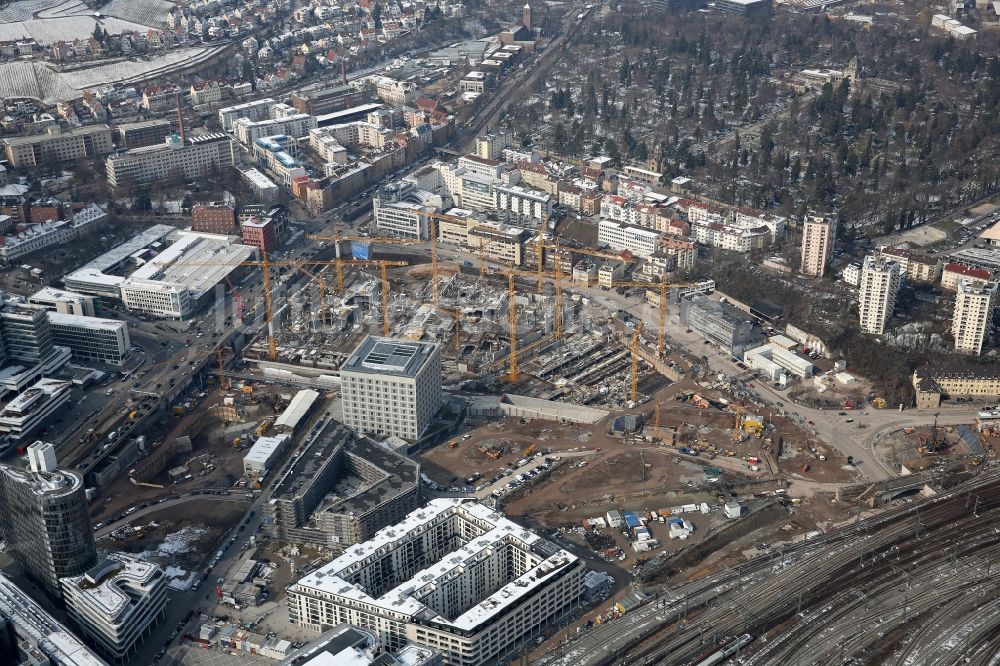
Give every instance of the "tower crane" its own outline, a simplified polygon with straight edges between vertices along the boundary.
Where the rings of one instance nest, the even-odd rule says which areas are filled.
[[[621,261],[627,263],[635,263],[635,259],[631,257],[625,257],[587,248],[563,247],[557,243],[553,245],[538,245],[539,250],[537,259],[540,267],[542,258],[541,249],[547,248],[555,252],[554,263],[554,269],[556,292],[556,338],[560,339],[563,333],[562,326],[562,278],[561,257],[564,252],[581,254],[610,260]],[[538,274],[540,286],[542,272],[539,267]]]
[[[665,335],[667,315],[667,292],[669,288],[674,288],[696,286],[692,283],[667,283],[665,273],[658,282],[624,281],[612,281],[609,286],[615,287],[654,289],[659,288],[658,317],[657,353],[661,358],[665,353]]]
[[[328,260],[302,259],[293,261],[272,261],[268,259],[266,252],[261,252],[262,259],[258,261],[252,260],[237,262],[226,262],[222,261],[208,262],[195,262],[181,261],[174,264],[190,266],[209,265],[214,266],[225,265],[233,267],[242,266],[260,267],[261,271],[265,305],[266,321],[268,328],[267,340],[268,344],[268,353],[270,360],[277,360],[277,346],[274,334],[272,292],[271,285],[271,266],[288,266],[296,270],[302,270],[303,266],[310,265],[326,266],[338,263],[338,260]],[[387,267],[407,266],[407,262],[399,261],[373,260],[339,260],[355,266],[380,266],[382,273],[383,301],[383,321],[388,323],[388,288]]]
[[[508,294],[509,304],[510,352],[509,356],[510,364],[508,378],[509,383],[516,384],[521,376],[518,368],[516,330],[516,305],[514,275],[513,273],[508,273]]]
[[[631,355],[631,365],[630,369],[631,379],[631,398],[632,402],[637,402],[638,398],[638,365],[639,357],[638,348],[639,340],[642,330],[642,323],[640,322],[634,330],[630,345]]]

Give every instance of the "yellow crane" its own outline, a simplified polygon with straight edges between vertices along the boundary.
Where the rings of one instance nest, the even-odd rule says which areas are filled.
[[[220,377],[219,388],[220,386],[220,394],[224,394],[228,389],[229,387],[226,380],[225,373],[225,353],[223,352],[232,351],[227,347],[216,347],[215,354],[218,365]]]
[[[673,288],[696,286],[692,283],[668,283],[664,274],[658,282],[626,281],[612,281],[609,286],[613,288],[617,287],[632,288],[641,288],[650,290],[659,289],[658,313],[657,355],[661,357],[665,354],[665,334],[667,318],[667,290]]]
[[[461,325],[462,313],[458,310],[449,309],[435,304],[431,304],[436,310],[452,317],[455,322],[455,348],[456,356],[461,352],[461,334],[462,330]]]
[[[518,367],[517,351],[516,328],[516,307],[514,273],[508,273],[509,325],[510,350],[509,359],[509,367],[508,382],[512,384],[516,384],[521,376]]]
[[[636,327],[633,333],[630,346],[631,354],[631,365],[630,369],[631,379],[631,398],[632,402],[638,402],[638,364],[639,360],[638,347],[640,337],[642,330],[642,323],[640,322]]]
[[[194,266],[205,265],[217,266],[224,265],[235,267],[240,266],[260,267],[261,271],[265,305],[266,321],[268,328],[267,340],[268,344],[268,353],[270,360],[277,360],[277,350],[276,339],[274,335],[271,278],[271,266],[288,266],[296,270],[303,270],[303,266],[310,265],[326,266],[337,264],[338,260],[327,260],[303,259],[292,261],[272,261],[268,259],[266,252],[262,252],[262,259],[258,261],[225,262],[221,261],[209,262],[196,262],[180,261],[176,265]],[[383,321],[388,323],[388,282],[386,269],[391,266],[396,267],[409,265],[405,262],[399,261],[371,260],[340,260],[339,261],[356,266],[377,266],[381,268],[382,274],[383,300]]]

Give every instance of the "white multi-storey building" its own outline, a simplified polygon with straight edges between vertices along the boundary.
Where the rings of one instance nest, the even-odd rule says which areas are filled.
[[[979,280],[961,279],[958,285],[951,332],[955,339],[955,347],[956,351],[977,355],[981,354],[986,340],[991,333],[998,290],[998,283]]]
[[[718,223],[705,224],[697,223],[691,225],[691,235],[699,243],[712,247],[738,252],[747,253],[764,249],[771,241],[772,237],[769,229],[765,226],[749,229],[745,229]]]
[[[240,118],[244,118],[254,121],[260,121],[271,117],[271,110],[278,102],[270,97],[220,109],[218,112],[219,121],[224,130],[231,131],[235,122]]]
[[[494,190],[494,205],[501,217],[507,218],[509,222],[522,223],[528,222],[541,223],[547,221],[552,214],[554,205],[552,197],[546,193],[516,185],[505,186],[499,185]]]
[[[189,179],[200,177],[209,172],[215,173],[222,168],[232,166],[237,162],[236,142],[223,133],[188,138],[186,144],[177,134],[169,136],[164,144],[137,148],[106,158],[106,171],[109,185],[114,188],[129,184],[141,184],[159,180],[166,180],[174,176]]]
[[[494,193],[496,182],[494,178],[471,172],[464,172],[460,171],[459,202],[462,207],[468,209],[479,212],[489,212],[495,210],[496,202]]]
[[[598,234],[598,244],[609,247],[616,251],[622,251],[626,250],[639,257],[649,259],[657,250],[659,241],[663,234],[644,228],[629,225],[606,219],[600,219]]]
[[[884,333],[885,326],[892,315],[901,282],[899,264],[894,261],[872,255],[868,255],[865,259],[862,269],[859,290],[859,317],[861,329],[866,332],[877,335]]]
[[[297,113],[287,117],[267,119],[258,121],[252,121],[246,118],[240,118],[233,124],[233,132],[239,142],[245,147],[249,147],[261,138],[279,135],[284,135],[296,138],[304,137],[312,130],[316,128],[316,117],[306,114]]]
[[[95,297],[50,287],[45,287],[28,298],[29,304],[40,305],[53,312],[91,317],[96,316]]]
[[[374,217],[377,227],[383,234],[401,238],[428,239],[428,214],[434,212],[433,207],[425,206],[407,201],[383,202],[377,196],[373,200]]]
[[[163,617],[167,599],[164,572],[158,565],[125,554],[115,553],[104,557],[83,575],[60,579],[67,609],[72,619],[110,661],[119,664],[133,664],[142,639],[151,632],[154,625]]]
[[[442,389],[440,352],[438,344],[372,336],[368,336],[352,353],[340,370],[342,385],[343,423],[362,433],[393,435],[410,440],[417,440],[423,435],[442,402]]]
[[[382,529],[371,540],[350,547],[342,555],[290,586],[288,597],[290,621],[318,631],[344,622],[365,627],[377,634],[391,652],[411,643],[443,652],[449,666],[475,666],[506,662],[517,645],[521,645],[577,608],[583,589],[584,565],[579,558],[482,505],[455,498],[433,499],[427,506],[408,515],[401,523]]]

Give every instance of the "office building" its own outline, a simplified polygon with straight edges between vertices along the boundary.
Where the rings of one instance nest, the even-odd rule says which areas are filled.
[[[107,666],[107,662],[17,586],[5,575],[0,572],[0,664],[15,666]]]
[[[231,205],[221,202],[196,203],[191,209],[192,222],[191,231],[226,235],[234,233],[236,222],[235,208]]]
[[[407,645],[393,655],[384,651],[377,634],[369,630],[347,624],[339,624],[318,638],[289,653],[275,666],[443,666],[442,653],[417,645]]]
[[[127,322],[117,320],[53,312],[47,312],[54,344],[70,349],[74,361],[83,364],[97,364],[121,367],[128,356],[131,347]]]
[[[772,342],[744,351],[744,361],[750,368],[761,371],[771,381],[777,381],[784,374],[790,374],[800,378],[807,378],[813,375],[813,364],[808,360],[797,355],[792,351]]]
[[[341,368],[344,423],[358,432],[382,435],[394,435],[411,441],[419,439],[425,432],[442,402],[441,362],[439,346],[434,343],[368,336],[351,354]]]
[[[268,216],[266,217],[255,216],[240,222],[240,232],[243,244],[256,248],[259,252],[270,254],[276,251],[279,245],[278,225],[274,218]]]
[[[752,14],[766,11],[770,6],[770,0],[719,0],[713,4],[716,10],[725,13],[743,16],[747,16]]]
[[[293,179],[309,175],[303,166],[293,155],[298,146],[293,138],[285,135],[278,135],[258,138],[252,147],[253,156],[257,163],[267,168],[279,183],[287,188],[292,186]]]
[[[272,498],[265,508],[267,515],[265,525],[272,537],[291,543],[324,547],[339,552],[351,545],[369,539],[379,530],[398,521],[421,505],[420,468],[418,463],[364,438],[359,438],[342,424],[325,416],[305,435],[306,447],[272,492]]]
[[[963,279],[960,283],[957,291],[951,331],[954,338],[956,351],[977,355],[982,353],[984,344],[992,332],[998,288],[997,282]]]
[[[435,212],[434,208],[407,201],[383,202],[376,197],[373,201],[374,214],[376,225],[382,235],[425,240],[429,238],[428,231],[428,214]]]
[[[82,574],[96,562],[96,553],[83,480],[74,472],[56,468],[54,455],[46,452],[51,443],[36,442],[29,447],[30,467],[26,469],[4,464],[0,466],[0,512],[7,552],[24,570],[28,575],[56,597],[61,595],[59,579]]]
[[[255,167],[242,166],[238,168],[242,179],[250,188],[257,202],[272,203],[277,202],[280,196],[280,188],[269,178],[265,174]]]
[[[28,304],[39,305],[52,312],[90,317],[96,316],[96,297],[50,287],[45,287],[28,298]]]
[[[864,258],[858,294],[860,327],[862,331],[876,335],[884,333],[886,323],[892,316],[901,281],[899,264],[891,259],[870,255]]]
[[[63,129],[56,124],[47,128],[45,133],[27,136],[9,137],[0,140],[0,144],[11,167],[16,168],[29,168],[51,164],[56,165],[67,162],[109,154],[114,151],[113,130],[106,125],[89,126],[71,129]]]
[[[297,111],[314,116],[342,110],[359,105],[367,101],[368,97],[366,93],[348,85],[336,85],[323,88],[300,91],[291,96],[292,105]]]
[[[479,222],[468,225],[466,245],[469,251],[475,254],[490,258],[493,262],[510,265],[519,266],[524,265],[524,248],[531,235],[528,229],[489,222]]]
[[[41,374],[36,367],[27,372],[23,390],[0,408],[0,433],[5,434],[15,441],[22,441],[31,437],[46,424],[54,420],[61,412],[70,399],[72,386],[69,381],[42,377],[33,384],[29,382]],[[17,389],[10,383],[21,384],[20,377],[5,377],[2,388],[9,392]]]
[[[837,228],[837,222],[836,218],[814,215],[807,215],[802,226],[802,238],[800,271],[805,274],[820,277],[824,275],[832,254],[836,238]]]
[[[741,357],[745,350],[759,345],[763,340],[763,336],[748,314],[727,303],[716,301],[698,293],[683,294],[680,300],[680,320],[682,324],[718,346],[726,353],[733,357]]]
[[[117,300],[121,298],[121,285],[126,279],[119,274],[135,263],[137,257],[149,256],[157,249],[161,248],[169,235],[177,232],[177,228],[169,225],[154,225],[94,259],[80,268],[64,277],[64,282],[67,289],[78,293]]]
[[[285,135],[297,138],[306,136],[311,130],[316,128],[316,117],[306,114],[295,114],[290,116],[281,118],[273,118],[255,121],[245,118],[238,119],[233,126],[233,134],[244,147],[249,147],[261,138],[279,135]]]
[[[20,363],[37,364],[41,362],[52,352],[54,344],[47,311],[44,307],[31,305],[14,296],[4,295],[0,307],[0,323],[3,329],[3,352],[6,358]]]
[[[156,623],[163,618],[167,601],[165,576],[160,566],[123,553],[115,553],[103,557],[83,574],[61,579],[66,608],[72,620],[110,662],[123,665],[133,664],[142,641],[152,630]]]
[[[138,122],[121,124],[116,127],[120,147],[128,149],[139,148],[163,143],[172,130],[170,121],[163,119],[155,119]]]
[[[110,156],[106,161],[106,173],[109,185],[114,188],[131,185],[139,185],[155,181],[176,178],[191,180],[233,165],[238,161],[236,142],[223,133],[216,133],[183,138],[173,133],[161,144],[132,149],[120,154]]]
[[[277,101],[271,98],[265,98],[233,106],[223,108],[218,111],[219,123],[225,131],[232,131],[233,126],[238,119],[245,118],[252,121],[260,121],[271,117],[271,111],[274,106],[277,105]]]
[[[648,259],[657,251],[660,239],[663,235],[658,232],[636,226],[621,223],[614,220],[602,218],[599,223],[598,234],[598,244],[618,252],[627,251],[636,256]]]
[[[342,555],[288,587],[289,621],[317,632],[344,622],[365,627],[380,635],[387,650],[396,651],[409,643],[441,651],[450,666],[475,666],[507,662],[516,646],[521,646],[577,609],[583,590],[584,564],[579,558],[482,505],[455,498],[437,499],[366,541],[348,548]]]

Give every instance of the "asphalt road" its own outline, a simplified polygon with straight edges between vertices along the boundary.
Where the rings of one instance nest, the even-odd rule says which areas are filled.
[[[101,538],[128,524],[148,514],[184,504],[193,501],[218,501],[241,502],[251,502],[245,493],[236,493],[223,495],[209,494],[202,491],[196,494],[188,494],[173,498],[169,498],[149,505],[139,509],[126,517],[107,524],[94,532],[95,538]]]

